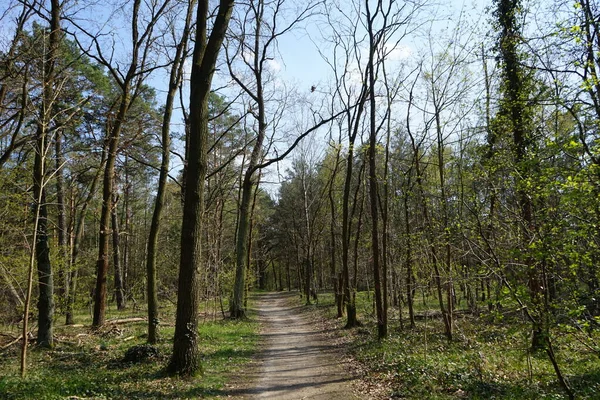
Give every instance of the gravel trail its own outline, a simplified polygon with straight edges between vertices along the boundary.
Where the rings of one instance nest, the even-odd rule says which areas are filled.
[[[300,307],[294,304],[294,295],[287,292],[260,294],[257,299],[257,306],[261,327],[261,350],[258,355],[251,386],[244,393],[243,398],[262,399],[307,399],[324,400],[357,399],[352,390],[353,379],[342,365],[341,353],[326,336],[322,329],[317,326],[307,313],[303,313]]]

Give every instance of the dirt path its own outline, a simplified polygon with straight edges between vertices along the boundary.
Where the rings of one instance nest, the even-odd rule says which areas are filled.
[[[324,400],[357,399],[352,390],[352,379],[341,364],[340,351],[333,346],[319,327],[314,324],[309,315],[301,312],[300,308],[293,304],[293,295],[286,293],[268,293],[259,295],[257,303],[262,329],[261,334],[263,342],[256,369],[253,387],[246,392],[244,398],[269,399],[319,399]]]

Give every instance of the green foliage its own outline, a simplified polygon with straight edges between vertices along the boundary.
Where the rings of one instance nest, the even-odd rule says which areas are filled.
[[[411,399],[453,399],[458,398],[481,399],[552,399],[565,398],[564,393],[556,380],[552,365],[544,355],[532,355],[528,353],[529,339],[524,333],[527,322],[519,314],[509,311],[516,309],[514,304],[506,303],[501,312],[504,316],[502,321],[483,314],[479,316],[464,315],[457,320],[457,339],[450,344],[441,333],[443,329],[441,318],[434,316],[418,320],[415,329],[400,330],[396,324],[391,327],[389,339],[380,342],[373,333],[375,329],[375,321],[371,310],[371,299],[361,292],[357,298],[358,309],[363,311],[359,318],[367,325],[354,331],[339,330],[351,352],[366,370],[367,387],[371,385],[386,388],[381,395]],[[597,360],[598,355],[577,340],[577,334],[561,328],[555,335],[555,350],[578,399],[594,399],[600,397],[600,367]],[[331,294],[325,294],[320,297],[319,310],[329,318],[336,314]],[[419,311],[421,315],[436,308],[435,298],[428,298],[427,305]],[[600,338],[600,332],[596,330],[592,335],[596,340]]]
[[[18,352],[15,345],[0,359],[0,398],[8,400],[41,399],[64,399],[72,396],[103,399],[154,399],[211,398],[220,395],[225,384],[244,368],[256,350],[257,345],[258,324],[252,320],[242,321],[222,320],[202,323],[199,328],[200,351],[203,360],[204,376],[198,379],[186,380],[163,376],[163,369],[167,362],[172,345],[171,341],[162,341],[156,346],[159,355],[138,363],[125,363],[121,360],[134,345],[143,345],[146,326],[144,322],[121,325],[108,325],[95,333],[86,328],[76,328],[57,325],[57,333],[62,339],[52,352],[33,350],[30,354],[31,366],[26,379],[20,379],[18,372]],[[163,337],[169,338],[173,336],[172,317],[166,317],[161,332]],[[170,308],[160,311],[165,315],[174,315],[174,310]],[[85,317],[85,322],[89,323],[89,317]],[[124,317],[117,314],[111,316]]]

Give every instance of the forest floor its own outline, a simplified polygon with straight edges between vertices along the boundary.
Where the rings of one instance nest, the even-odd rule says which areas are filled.
[[[158,353],[138,362],[128,360],[124,357],[130,350],[146,344],[145,310],[109,310],[107,325],[97,329],[91,328],[91,316],[82,309],[76,316],[76,325],[69,326],[58,323],[55,327],[56,344],[53,350],[40,349],[31,341],[28,359],[28,374],[23,380],[19,373],[18,327],[0,325],[0,400],[47,400],[220,399],[344,399],[391,398],[440,400],[473,399],[520,399],[551,400],[567,398],[545,353],[529,352],[529,324],[509,303],[501,311],[487,312],[482,303],[480,314],[457,313],[455,339],[449,343],[443,334],[443,323],[435,312],[435,298],[424,298],[415,304],[415,326],[411,328],[395,307],[390,307],[390,323],[388,339],[377,340],[372,292],[357,292],[357,315],[363,326],[355,329],[343,329],[345,318],[337,318],[333,293],[320,293],[318,303],[306,306],[297,293],[279,292],[275,293],[253,293],[249,300],[249,318],[242,320],[230,320],[217,302],[202,302],[198,335],[204,375],[191,379],[172,377],[163,374],[171,352],[174,327],[174,308],[167,304],[161,311],[161,340],[156,346]],[[561,368],[577,399],[600,399],[599,331],[570,330],[563,325],[552,326],[554,349]]]
[[[224,391],[227,395],[242,398],[277,399],[313,399],[317,400],[356,399],[353,388],[357,385],[357,377],[351,373],[344,354],[327,334],[329,327],[323,324],[305,306],[299,306],[298,295],[285,292],[263,293],[256,295],[255,304],[257,315],[261,328],[259,351],[251,367],[240,377],[239,382],[229,385],[229,390]]]

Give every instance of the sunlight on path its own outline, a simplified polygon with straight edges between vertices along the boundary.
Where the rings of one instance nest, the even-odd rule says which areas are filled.
[[[254,388],[250,392],[252,398],[269,399],[356,399],[352,392],[352,379],[340,364],[340,355],[327,340],[323,332],[316,327],[306,314],[302,314],[298,307],[289,305],[290,293],[268,293],[260,296],[258,306],[260,320],[264,327],[261,335],[264,341],[264,349],[259,355],[259,375]]]

